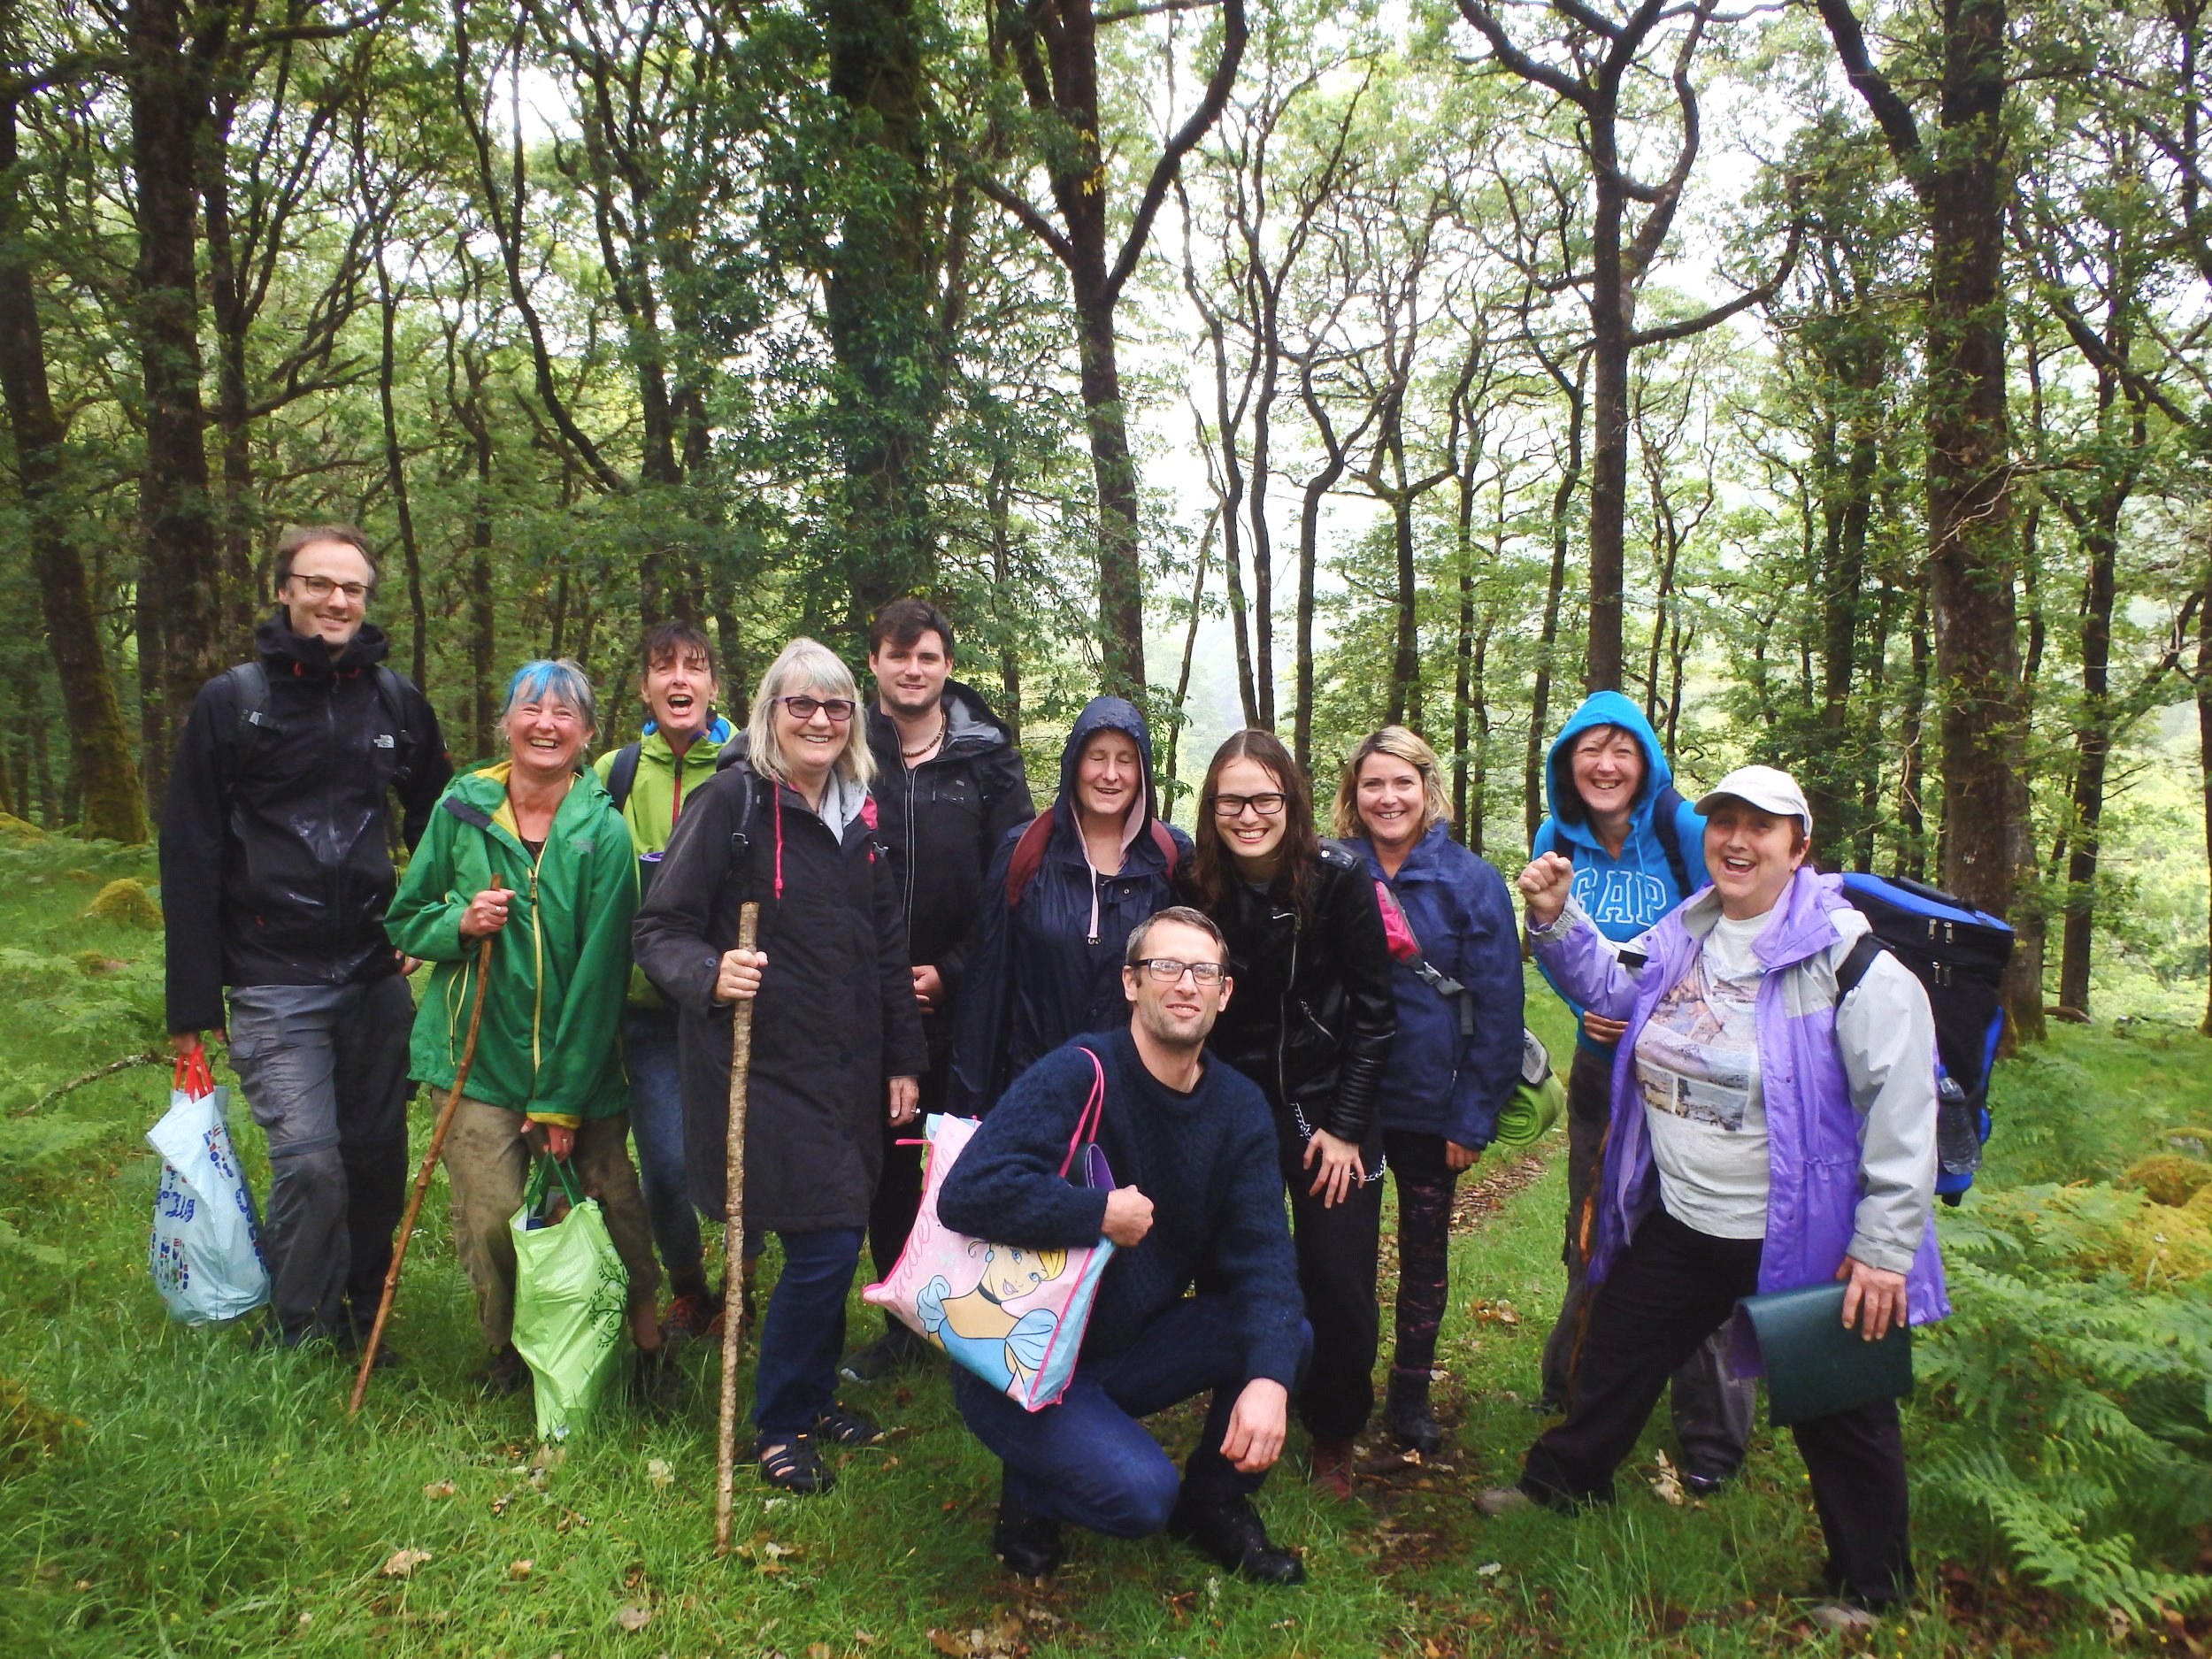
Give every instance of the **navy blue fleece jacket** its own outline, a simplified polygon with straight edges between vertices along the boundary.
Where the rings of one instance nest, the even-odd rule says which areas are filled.
[[[1099,1140],[1119,1186],[1134,1186],[1155,1202],[1154,1225],[1139,1246],[1117,1250],[1101,1280],[1079,1361],[1121,1353],[1201,1276],[1234,1306],[1246,1354],[1246,1380],[1264,1378],[1290,1386],[1295,1380],[1302,1305],[1269,1106],[1256,1086],[1224,1063],[1209,1059],[1195,1089],[1179,1094],[1150,1076],[1126,1027],[1077,1039],[1047,1055],[1015,1080],[983,1122],[946,1179],[938,1201],[940,1218],[959,1232],[1035,1248],[1088,1247],[1102,1236],[1106,1194],[1072,1187],[1058,1171],[1093,1085],[1093,1068],[1082,1047],[1098,1055],[1107,1080]]]

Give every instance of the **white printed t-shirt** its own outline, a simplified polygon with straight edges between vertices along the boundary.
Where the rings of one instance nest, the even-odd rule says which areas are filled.
[[[1751,949],[1771,911],[1747,920],[1717,919],[1689,970],[1657,1002],[1637,1040],[1633,1060],[1665,1210],[1686,1226],[1712,1237],[1755,1240],[1764,1235],[1770,1182],[1769,1144],[1755,1047],[1755,999],[1764,969]]]

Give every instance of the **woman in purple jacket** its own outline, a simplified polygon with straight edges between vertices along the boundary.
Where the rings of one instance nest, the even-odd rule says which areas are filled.
[[[1696,804],[1706,818],[1703,856],[1714,886],[1676,909],[1637,942],[1646,959],[1640,971],[1624,965],[1571,896],[1572,864],[1555,853],[1539,856],[1519,876],[1533,942],[1543,965],[1584,1005],[1626,1024],[1612,1073],[1611,1110],[1586,1271],[1592,1288],[1569,1414],[1530,1448],[1518,1486],[1483,1493],[1477,1505],[1488,1515],[1539,1502],[1558,1509],[1611,1498],[1613,1470],[1630,1453],[1670,1373],[1750,1294],[1845,1279],[1842,1322],[1869,1340],[1947,1313],[1931,1210],[1935,1172],[1934,1023],[1920,981],[1885,952],[1839,1001],[1836,972],[1868,926],[1833,878],[1803,867],[1812,822],[1802,792],[1785,772],[1752,765],[1732,772]],[[1816,1623],[1835,1630],[1863,1630],[1911,1594],[1906,1477],[1896,1402],[1888,1399],[1794,1425],[1829,1551]]]
[[[1515,918],[1503,879],[1490,864],[1452,840],[1438,757],[1424,739],[1402,726],[1388,726],[1361,741],[1344,770],[1334,803],[1332,829],[1394,898],[1421,951],[1418,963],[1395,962],[1392,973],[1397,1029],[1379,1097],[1384,1148],[1398,1193],[1400,1273],[1395,1315],[1395,1344],[1386,1399],[1386,1423],[1399,1444],[1429,1456],[1443,1443],[1428,1399],[1440,1320],[1447,1302],[1449,1226],[1455,1181],[1494,1138],[1498,1113],[1518,1079],[1525,997]]]

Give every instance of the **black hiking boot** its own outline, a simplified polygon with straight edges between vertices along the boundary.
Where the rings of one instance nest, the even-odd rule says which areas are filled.
[[[1194,1500],[1187,1490],[1180,1494],[1167,1523],[1168,1533],[1187,1542],[1240,1578],[1259,1583],[1281,1586],[1297,1586],[1304,1581],[1303,1563],[1294,1553],[1272,1545],[1250,1500],[1240,1494],[1220,1499]]]
[[[1020,1578],[1036,1579],[1051,1577],[1062,1564],[1065,1556],[1060,1522],[1054,1518],[1036,1514],[1010,1494],[1002,1479],[999,1510],[992,1538],[993,1552],[1006,1570]]]
[[[1433,1416],[1430,1402],[1431,1374],[1426,1371],[1402,1371],[1394,1366],[1388,1375],[1385,1413],[1386,1425],[1400,1446],[1427,1458],[1436,1455],[1443,1443],[1443,1432]]]

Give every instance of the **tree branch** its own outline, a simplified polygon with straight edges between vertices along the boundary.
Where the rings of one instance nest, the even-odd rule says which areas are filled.
[[[1629,338],[1631,350],[1685,338],[1705,331],[1751,307],[1770,300],[1788,279],[1801,253],[1803,238],[1802,218],[1793,218],[1781,262],[1766,281],[1725,303],[1685,321],[1634,331]]]
[[[1072,245],[1033,204],[994,178],[971,160],[971,173],[977,187],[985,196],[1012,215],[1022,226],[1044,244],[1063,265],[1071,265],[1076,256]]]
[[[1916,194],[1925,197],[1926,188],[1918,176],[1924,152],[1920,134],[1911,110],[1872,61],[1862,26],[1847,0],[1816,0],[1850,83],[1866,104]]]
[[[1588,88],[1563,73],[1535,59],[1514,43],[1499,19],[1481,0],[1456,0],[1460,14],[1488,42],[1494,58],[1520,79],[1545,87],[1559,97],[1587,111],[1594,96]]]
[[[1222,0],[1224,35],[1221,56],[1197,108],[1169,141],[1156,164],[1141,197],[1128,233],[1105,284],[1105,295],[1110,304],[1135,270],[1168,188],[1179,174],[1181,159],[1218,119],[1234,84],[1248,35],[1245,0]]]

